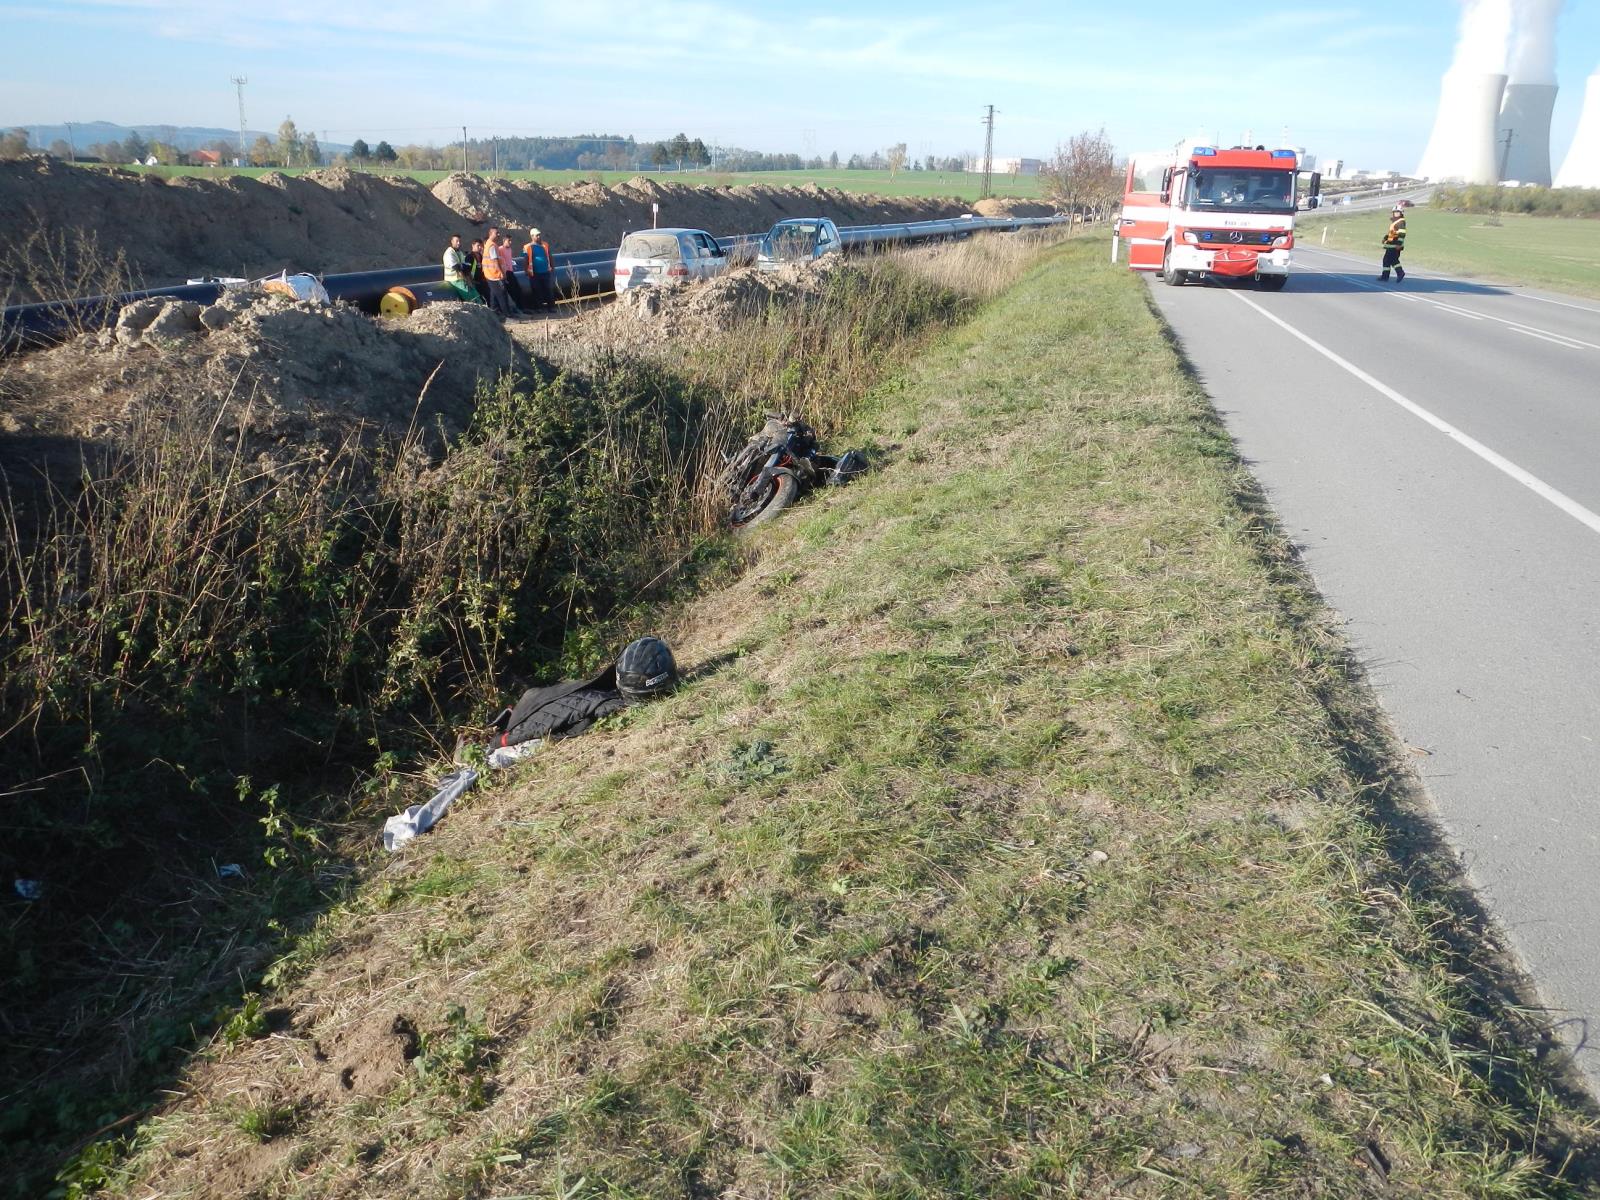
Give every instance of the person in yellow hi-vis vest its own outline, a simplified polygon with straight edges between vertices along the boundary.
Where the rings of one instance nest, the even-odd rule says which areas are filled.
[[[472,260],[462,246],[462,239],[459,233],[451,236],[451,240],[443,255],[444,282],[450,286],[462,300],[475,303],[480,301],[472,276]]]
[[[1400,257],[1404,249],[1407,227],[1404,209],[1397,206],[1392,210],[1390,223],[1381,243],[1384,251],[1380,281],[1389,281],[1391,268],[1395,271],[1396,282],[1403,281],[1406,273],[1400,262]]]

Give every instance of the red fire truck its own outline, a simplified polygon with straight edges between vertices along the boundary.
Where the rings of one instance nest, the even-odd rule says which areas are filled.
[[[1305,197],[1300,196],[1301,167],[1296,151],[1285,149],[1195,146],[1187,152],[1135,156],[1129,161],[1122,212],[1114,235],[1113,262],[1117,259],[1121,241],[1127,243],[1130,269],[1159,272],[1166,283],[1177,286],[1206,275],[1255,280],[1262,288],[1280,289],[1287,283],[1294,240],[1294,216],[1298,206],[1317,207],[1321,176],[1310,172]]]

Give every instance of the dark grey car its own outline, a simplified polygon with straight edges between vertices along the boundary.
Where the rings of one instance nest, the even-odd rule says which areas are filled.
[[[787,263],[808,262],[842,251],[842,239],[835,223],[825,217],[787,219],[778,223],[763,237],[757,263],[759,269],[770,272]]]

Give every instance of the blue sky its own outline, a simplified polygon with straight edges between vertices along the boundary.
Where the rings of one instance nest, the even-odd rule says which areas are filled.
[[[252,128],[273,128],[285,116],[334,140],[448,141],[464,124],[478,134],[619,132],[654,141],[682,130],[711,142],[843,157],[904,141],[916,157],[980,149],[982,106],[997,105],[996,154],[1044,155],[1066,135],[1103,125],[1121,151],[1161,146],[1204,131],[1277,143],[1286,125],[1293,143],[1364,166],[1412,168],[1433,121],[1438,82],[1451,57],[1460,10],[1456,0],[1282,6],[1145,0],[1135,5],[998,1],[982,5],[882,0],[726,3],[715,0],[521,0],[268,0],[0,0],[5,39],[0,77],[0,125],[79,120],[231,126],[238,120],[230,75],[248,75],[247,114]],[[1600,0],[1568,0],[1561,24],[1554,154],[1558,162],[1576,121],[1584,80],[1600,63]]]

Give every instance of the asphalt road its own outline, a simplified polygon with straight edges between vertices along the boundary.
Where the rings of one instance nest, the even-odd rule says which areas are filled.
[[[1433,189],[1429,186],[1415,186],[1407,188],[1363,195],[1352,195],[1348,203],[1336,203],[1337,197],[1325,197],[1325,206],[1317,215],[1337,215],[1368,211],[1386,211],[1399,200],[1407,199],[1418,205],[1422,205],[1431,197]]]
[[[1328,601],[1347,620],[1349,632],[1476,886],[1509,933],[1592,1088],[1600,1093],[1600,302],[1410,272],[1403,286],[1378,284],[1376,262],[1299,249],[1288,289],[1272,294],[1247,286],[1150,284],[1158,302]]]

